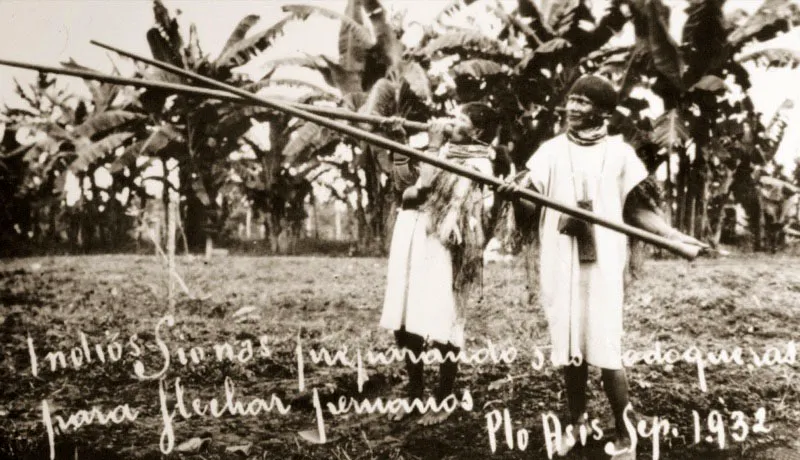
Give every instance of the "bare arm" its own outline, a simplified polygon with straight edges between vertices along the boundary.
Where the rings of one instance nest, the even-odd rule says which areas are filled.
[[[419,167],[419,175],[415,184],[404,191],[403,196],[404,203],[408,203],[413,205],[417,205],[424,201],[429,190],[438,171],[436,167],[426,163],[422,163]],[[438,156],[445,141],[445,130],[447,126],[447,122],[443,120],[435,120],[431,125],[429,132],[429,144],[427,149],[427,153]]]
[[[524,172],[521,177],[519,176],[507,179],[507,181],[497,189],[497,197],[503,200],[510,200],[517,228],[527,233],[536,228],[538,218],[539,206],[527,200],[521,199],[514,192],[521,189],[531,189],[538,192],[529,179],[527,172]]]
[[[645,180],[632,190],[626,200],[624,208],[624,220],[629,224],[660,236],[685,243],[706,248],[708,245],[671,227],[658,209],[656,201],[654,197],[654,182]]]
[[[429,190],[433,183],[435,177],[439,170],[434,166],[427,163],[423,163],[420,167],[419,175],[419,179],[417,182],[417,186],[421,192],[426,192]],[[439,149],[437,148],[433,149],[429,148],[427,153],[439,155]]]
[[[647,207],[641,206],[636,206],[628,210],[626,218],[629,224],[655,234],[669,238],[679,233],[668,224],[660,213],[658,213]]]

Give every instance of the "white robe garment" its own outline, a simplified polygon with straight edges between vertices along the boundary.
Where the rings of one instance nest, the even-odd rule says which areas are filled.
[[[397,331],[404,326],[406,331],[440,343],[463,347],[464,343],[464,318],[458,314],[456,300],[453,288],[453,269],[450,252],[436,237],[427,233],[428,221],[427,213],[415,210],[400,210],[395,223],[389,253],[386,290],[383,310],[380,322],[381,327]]]
[[[562,213],[543,207],[539,225],[540,257],[540,299],[548,322],[551,339],[551,358],[555,366],[567,365],[572,357],[578,357],[595,366],[610,369],[621,369],[621,340],[623,332],[623,273],[627,259],[627,235],[594,224],[596,241],[597,261],[590,263],[580,263],[575,238],[558,233],[558,222]],[[578,199],[584,198],[584,183],[589,198],[593,201],[593,213],[621,223],[623,206],[628,193],[647,176],[647,170],[632,148],[618,136],[609,137],[594,146],[580,146],[569,141],[565,135],[560,135],[542,145],[526,164],[531,184],[541,193],[557,201],[575,206]]]

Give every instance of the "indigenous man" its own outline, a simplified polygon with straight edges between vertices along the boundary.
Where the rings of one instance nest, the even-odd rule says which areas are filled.
[[[625,428],[624,415],[629,404],[627,380],[622,365],[621,339],[622,335],[623,275],[627,257],[627,239],[625,235],[566,215],[549,208],[540,209],[538,227],[540,246],[540,298],[549,326],[552,347],[551,358],[555,366],[563,366],[570,422],[576,428],[587,424],[586,407],[587,363],[601,368],[603,385],[614,415],[616,430],[613,460],[636,459]],[[586,75],[578,79],[569,92],[566,108],[567,131],[543,144],[527,163],[528,175],[525,185],[559,202],[575,205],[615,221],[625,220],[630,224],[660,235],[704,248],[704,244],[669,227],[646,196],[648,172],[634,150],[618,136],[607,136],[607,120],[616,108],[617,94],[611,83],[602,77]],[[534,215],[530,203],[515,202],[515,213],[520,224]],[[572,447],[566,437],[557,441],[558,454],[565,455]],[[515,186],[510,183],[497,189],[500,194],[508,194]]]
[[[398,347],[407,349],[408,397],[421,398],[424,390],[422,362],[412,358],[420,355],[428,342],[441,353],[443,360],[440,366],[439,384],[434,396],[439,403],[452,394],[457,371],[456,356],[464,344],[464,311],[470,289],[481,274],[483,248],[486,242],[483,230],[491,225],[496,208],[485,202],[483,187],[459,176],[447,173],[427,164],[417,166],[406,157],[394,154],[394,179],[396,188],[402,195],[402,209],[397,216],[390,249],[385,300],[380,326],[394,331]],[[456,120],[434,120],[429,131],[428,152],[473,167],[486,173],[492,173],[491,151],[489,144],[495,136],[498,125],[496,113],[486,105],[473,103],[462,106]],[[448,412],[427,412],[418,422],[424,426],[439,423],[449,416]],[[406,414],[392,414],[396,421]]]

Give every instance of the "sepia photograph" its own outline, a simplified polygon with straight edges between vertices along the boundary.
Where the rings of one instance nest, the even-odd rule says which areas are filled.
[[[800,16],[800,0],[1,0],[0,10],[0,458],[12,460],[483,460],[800,460]]]

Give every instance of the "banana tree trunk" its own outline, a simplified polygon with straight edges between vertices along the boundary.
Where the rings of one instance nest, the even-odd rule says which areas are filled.
[[[168,177],[167,160],[162,158],[163,177],[162,198],[164,220],[164,227],[166,230],[165,239],[158,242],[163,247],[164,241],[169,241],[170,237],[169,233],[172,226],[172,219],[170,213],[171,210],[170,205],[170,194]]]
[[[676,198],[677,206],[675,220],[673,226],[685,232],[687,229],[685,225],[686,216],[688,213],[686,196],[690,167],[690,163],[685,148],[678,149],[679,160],[676,184],[677,188]]]
[[[51,242],[60,241],[60,237],[58,230],[58,223],[57,218],[58,212],[60,208],[58,203],[52,200],[50,206],[48,207],[49,221],[49,236],[48,238]]]
[[[213,240],[211,236],[212,235],[206,234],[205,241],[205,251],[204,249],[206,259],[210,259],[213,253]]]
[[[342,240],[342,213],[339,207],[334,206],[334,240],[338,241]]]
[[[366,243],[368,252],[372,252],[377,249],[382,248],[385,237],[384,224],[385,201],[384,192],[385,187],[381,186],[380,178],[381,172],[371,148],[369,153],[370,157],[366,162],[364,170],[366,179],[367,202],[366,215],[368,226],[368,233]]]
[[[671,151],[666,160],[666,169],[665,192],[666,199],[665,200],[665,207],[664,212],[666,221],[670,223],[674,226],[675,223],[673,218],[674,214],[673,207],[675,201],[673,196],[674,192],[674,186],[672,176],[672,158]]]
[[[701,145],[699,142],[696,148],[696,153],[694,165],[694,187],[695,191],[694,202],[695,200],[694,210],[695,218],[693,223],[694,233],[695,237],[702,239],[706,236],[708,219],[707,211],[708,197],[708,184],[709,166],[706,160],[707,154],[704,141]]]
[[[245,226],[245,236],[248,241],[251,237],[251,233],[252,215],[252,210],[249,206],[246,211]]]
[[[205,209],[202,202],[199,199],[191,186],[192,179],[188,167],[181,167],[179,171],[181,196],[185,197],[185,206],[181,206],[182,215],[181,219],[183,223],[184,230],[187,245],[190,251],[197,252],[201,251],[205,243],[205,234],[204,230],[205,222]]]
[[[368,249],[371,238],[371,234],[367,220],[365,208],[362,201],[363,194],[363,190],[359,181],[356,186],[357,194],[355,214],[357,224],[355,228],[356,232],[354,238],[362,249]]]

